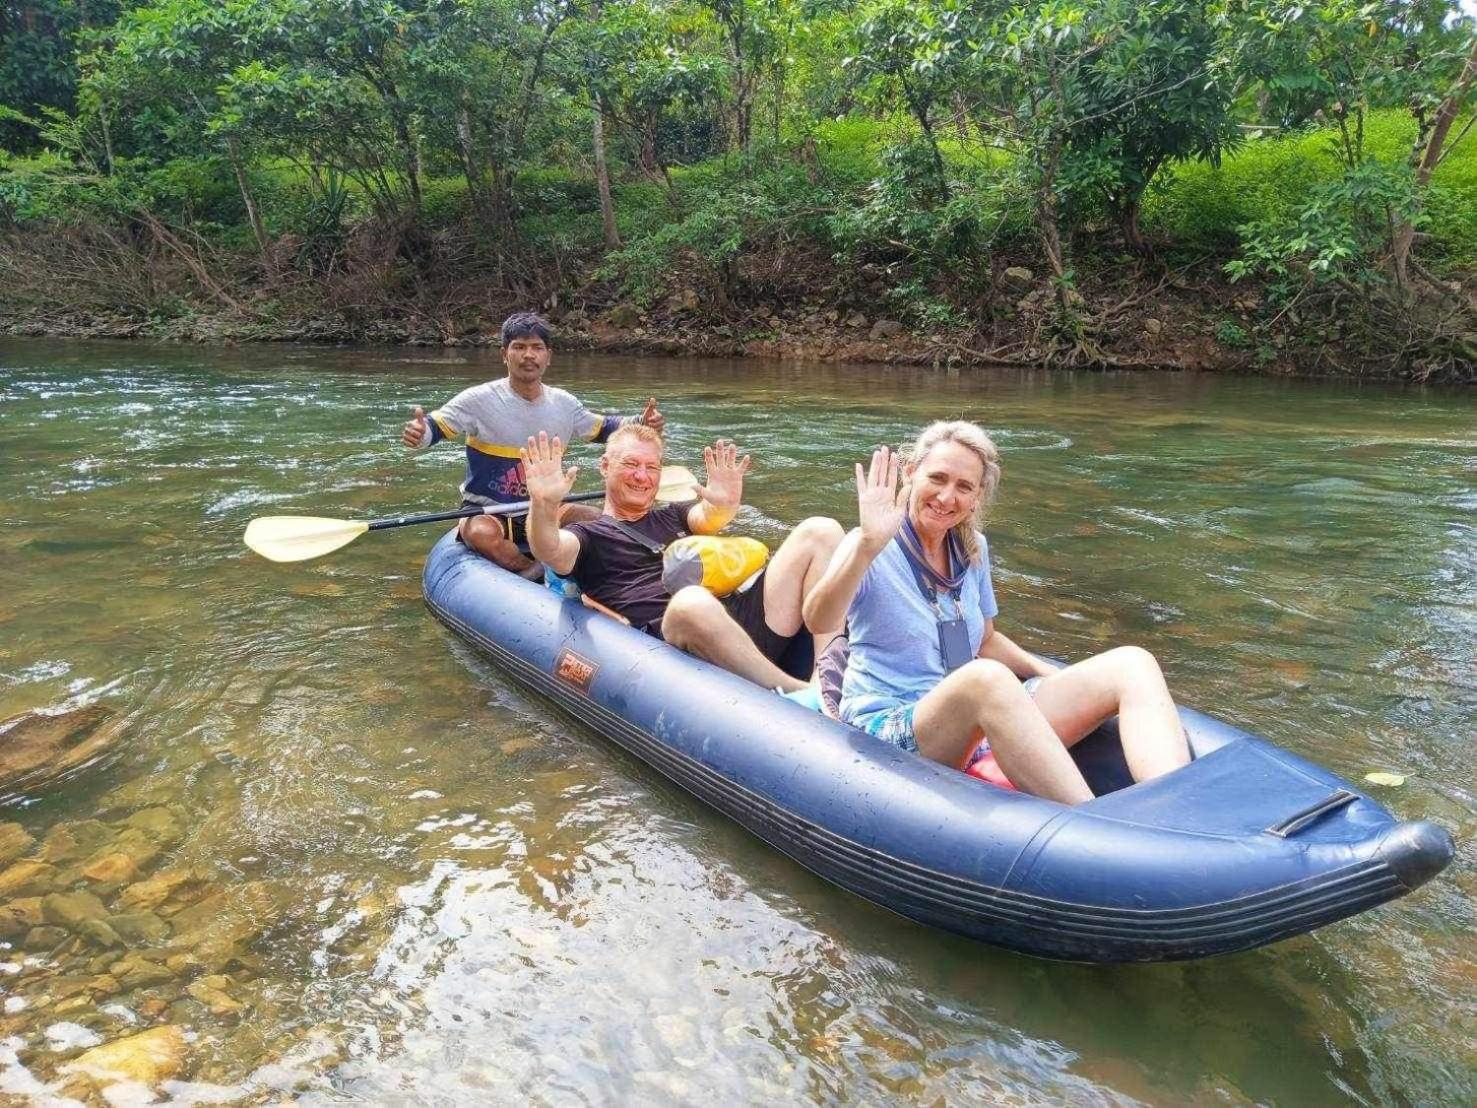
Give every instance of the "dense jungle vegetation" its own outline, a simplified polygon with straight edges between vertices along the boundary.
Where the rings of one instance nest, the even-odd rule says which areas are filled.
[[[542,305],[561,323],[561,341],[654,350],[1091,365],[1174,365],[1463,380],[1477,376],[1477,32],[1454,0],[862,0],[0,0],[0,309],[11,332],[482,342],[508,307]]]

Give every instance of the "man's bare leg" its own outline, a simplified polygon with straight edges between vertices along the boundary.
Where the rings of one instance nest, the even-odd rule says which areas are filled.
[[[531,576],[537,563],[508,538],[504,517],[474,516],[460,521],[459,532],[464,543],[483,556],[504,568],[524,576]],[[599,509],[587,504],[567,504],[560,506],[559,521],[561,526],[573,522],[598,518],[601,513]]]
[[[662,636],[668,643],[764,687],[793,691],[804,688],[806,683],[790,676],[765,657],[741,626],[732,618],[718,599],[702,586],[690,586],[680,590],[670,601],[662,625]]]
[[[534,561],[520,550],[507,536],[505,525],[501,517],[483,516],[468,517],[460,522],[459,533],[464,543],[475,551],[496,564],[515,573],[524,574],[532,569]]]
[[[836,520],[826,517],[809,517],[796,526],[770,560],[763,580],[765,622],[772,631],[786,639],[796,634],[804,627],[802,612],[804,601],[824,573],[834,552],[844,536],[844,530]],[[814,634],[814,655],[817,659],[836,633]]]

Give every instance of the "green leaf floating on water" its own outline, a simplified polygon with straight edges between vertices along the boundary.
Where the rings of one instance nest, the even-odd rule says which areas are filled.
[[[1406,778],[1402,775],[1386,772],[1378,771],[1366,774],[1363,780],[1367,783],[1378,786],[1398,787],[1404,784]]]

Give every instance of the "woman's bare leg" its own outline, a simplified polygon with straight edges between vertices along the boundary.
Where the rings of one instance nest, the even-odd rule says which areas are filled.
[[[918,703],[914,716],[914,731],[922,755],[946,764],[957,766],[977,741],[981,731],[987,735],[999,766],[1022,791],[1070,805],[1092,799],[1093,794],[1055,731],[1010,670],[994,660],[975,659],[952,673]]]
[[[1130,771],[1136,781],[1148,780],[1181,767],[1189,761],[1188,744],[1176,708],[1156,659],[1144,649],[1130,646],[1109,650],[1047,676],[1033,691],[1037,708],[1067,747],[1074,744],[1116,713],[1123,749]]]

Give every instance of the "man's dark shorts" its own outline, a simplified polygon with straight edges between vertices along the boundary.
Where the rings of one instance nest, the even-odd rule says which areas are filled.
[[[770,628],[765,620],[764,601],[764,586],[767,568],[748,582],[747,587],[721,598],[721,602],[730,615],[743,629],[763,655],[774,664],[780,666],[795,636],[781,636]]]

